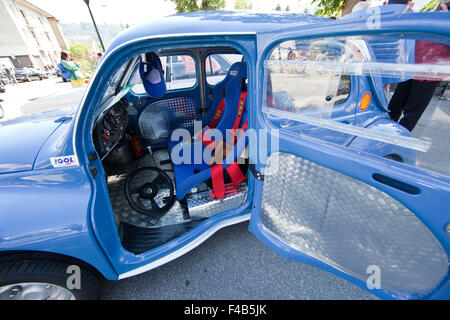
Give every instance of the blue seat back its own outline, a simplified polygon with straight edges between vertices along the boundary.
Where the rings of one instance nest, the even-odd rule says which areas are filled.
[[[241,66],[241,62],[237,62],[232,65],[231,66],[227,74],[223,80],[219,82],[213,87],[211,95],[211,105],[206,115],[202,120],[202,127],[208,126],[215,113],[215,111],[220,102],[224,97],[224,89],[227,83],[232,79],[237,76],[238,73]]]
[[[226,129],[232,129],[234,122],[236,118],[240,95],[242,91],[243,85],[247,76],[247,67],[245,62],[241,62],[239,70],[237,74],[226,83],[225,88],[225,109],[222,117],[219,123],[216,128],[222,132],[223,137],[226,137]]]

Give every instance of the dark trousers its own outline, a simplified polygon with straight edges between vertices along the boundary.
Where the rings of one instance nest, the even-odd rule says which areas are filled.
[[[393,121],[398,122],[410,131],[414,129],[421,116],[430,102],[436,88],[439,84],[439,81],[420,81],[411,79],[407,81],[399,83],[389,104],[390,117]],[[403,116],[399,122],[399,120],[403,112]]]

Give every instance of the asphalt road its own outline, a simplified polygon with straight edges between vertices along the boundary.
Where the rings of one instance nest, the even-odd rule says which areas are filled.
[[[7,85],[5,93],[0,96],[4,101],[2,105],[6,116],[1,121],[2,121],[28,114],[52,110],[56,108],[60,109],[71,108],[78,105],[85,88],[72,88],[71,82],[64,82],[58,77],[52,77],[46,80],[19,83],[18,85]]]
[[[350,283],[329,273],[308,265],[297,263],[279,256],[265,246],[252,234],[248,230],[248,223],[241,223],[219,231],[197,248],[185,255],[165,265],[137,276],[118,281],[109,281],[104,284],[103,299],[215,299],[223,300],[252,299],[377,299],[373,295]]]

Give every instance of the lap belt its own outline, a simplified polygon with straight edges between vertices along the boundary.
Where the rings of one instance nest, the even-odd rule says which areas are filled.
[[[213,190],[213,196],[217,199],[223,199],[225,196],[225,190],[224,175],[223,164],[215,164],[211,169],[211,174]],[[236,161],[235,161],[226,168],[226,169],[234,185],[236,186],[246,179]]]

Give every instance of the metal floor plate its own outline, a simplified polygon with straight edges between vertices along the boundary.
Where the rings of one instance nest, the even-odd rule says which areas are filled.
[[[158,221],[148,216],[141,214],[133,209],[128,202],[125,196],[124,187],[127,175],[123,173],[122,175],[112,176],[108,177],[108,185],[109,193],[114,213],[119,221],[129,223],[136,226],[145,227],[156,227],[166,225],[181,223],[186,221],[183,217],[183,209],[178,201],[175,201],[170,210]],[[143,167],[149,166],[156,166],[165,171],[172,180],[174,186],[174,177],[172,169],[172,165],[170,163],[161,165],[161,161],[169,159],[168,151],[161,151],[153,152],[153,158],[150,153],[137,160],[133,165],[132,170]]]

